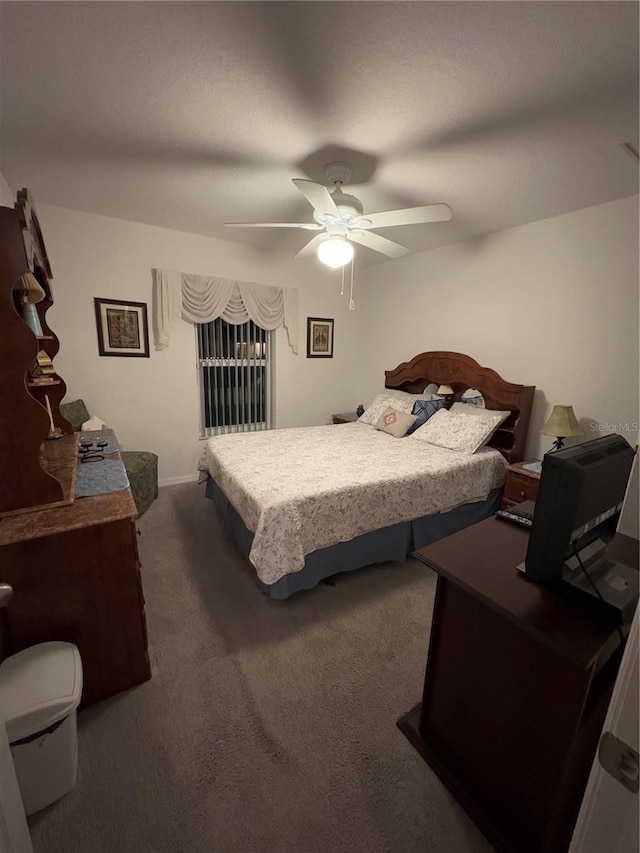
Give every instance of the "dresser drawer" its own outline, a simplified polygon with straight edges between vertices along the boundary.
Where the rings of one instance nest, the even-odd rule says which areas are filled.
[[[518,503],[527,500],[536,501],[537,495],[539,480],[513,471],[509,471],[506,478],[504,495],[504,499]]]

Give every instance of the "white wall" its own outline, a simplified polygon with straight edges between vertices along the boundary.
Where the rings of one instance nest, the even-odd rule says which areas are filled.
[[[539,434],[553,404],[571,404],[585,431],[584,440],[604,433],[591,430],[591,425],[612,425],[606,429],[623,433],[633,446],[638,442],[638,429],[626,431],[613,425],[639,422],[638,200],[635,196],[390,262],[369,270],[366,283],[367,297],[360,300],[360,337],[363,348],[363,374],[366,378],[365,397],[371,397],[381,386],[385,371],[423,351],[440,349],[463,352],[499,372],[506,380],[537,386],[527,452],[533,459],[549,449],[552,440]],[[638,530],[637,486],[629,492],[626,530]]]
[[[223,276],[300,288],[300,354],[293,355],[283,329],[276,331],[276,369],[275,418],[277,427],[330,423],[330,413],[354,409],[357,402],[351,379],[357,350],[354,332],[356,320],[341,295],[336,274],[319,266],[316,261],[274,260],[270,255],[223,241],[40,204],[38,209],[54,276],[55,303],[47,318],[62,343],[56,366],[68,385],[67,401],[82,396],[91,412],[99,415],[113,427],[127,449],[146,449],[159,453],[160,482],[173,482],[193,476],[201,445],[198,439],[199,393],[196,380],[194,327],[178,321],[169,349],[155,352],[152,342],[150,359],[99,357],[93,300],[94,296],[147,302],[151,327],[152,267]],[[306,320],[307,316],[335,318],[335,353],[333,359],[306,359]]]
[[[0,172],[0,206],[13,207],[15,200],[15,193],[12,191],[3,175]]]

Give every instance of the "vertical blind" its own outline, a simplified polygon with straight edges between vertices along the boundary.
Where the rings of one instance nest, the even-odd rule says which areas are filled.
[[[208,323],[196,325],[197,332],[202,408],[202,434],[207,435],[269,429],[271,425],[271,360],[272,332],[262,329],[251,321],[238,325],[232,325],[219,318]]]

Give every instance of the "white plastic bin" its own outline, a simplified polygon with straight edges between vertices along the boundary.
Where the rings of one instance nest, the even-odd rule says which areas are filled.
[[[31,647],[8,658],[0,665],[0,711],[4,719],[26,814],[30,815],[51,804],[73,788],[77,775],[77,736],[76,713],[82,690],[82,666],[77,646],[64,642],[48,642]]]

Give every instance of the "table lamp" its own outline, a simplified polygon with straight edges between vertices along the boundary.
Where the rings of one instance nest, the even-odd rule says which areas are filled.
[[[450,385],[444,384],[439,386],[436,393],[445,400],[445,405],[448,409],[452,402],[454,391]]]
[[[553,444],[553,450],[560,450],[564,445],[564,438],[570,436],[575,436],[582,435],[583,431],[575,416],[572,405],[555,405],[550,416],[544,425],[541,431],[543,435],[555,436],[555,441]]]

